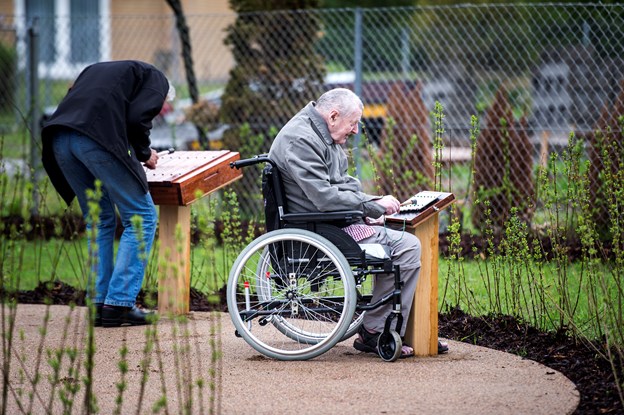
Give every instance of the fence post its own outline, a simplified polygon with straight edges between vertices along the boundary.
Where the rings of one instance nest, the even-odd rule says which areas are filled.
[[[362,8],[358,6],[355,10],[354,56],[354,69],[355,73],[354,88],[354,92],[360,97],[362,97],[362,12]],[[358,132],[354,138],[354,160],[356,168],[356,177],[361,177],[361,159],[360,154],[361,132],[361,128],[358,128]]]
[[[40,201],[38,189],[39,178],[41,173],[40,152],[37,144],[40,133],[39,85],[38,67],[39,65],[39,41],[37,25],[38,18],[34,17],[27,31],[28,41],[28,58],[29,72],[28,87],[30,109],[29,113],[30,131],[31,136],[30,155],[31,179],[33,187],[32,192],[32,201],[31,214],[35,216],[39,216],[39,207]]]
[[[411,79],[409,74],[410,66],[410,38],[409,33],[407,27],[403,27],[401,31],[401,71],[405,80]]]

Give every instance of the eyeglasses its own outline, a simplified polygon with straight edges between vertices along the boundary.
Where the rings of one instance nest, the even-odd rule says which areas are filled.
[[[350,123],[350,125],[351,129],[352,129],[361,124],[361,120],[357,120],[357,121]]]

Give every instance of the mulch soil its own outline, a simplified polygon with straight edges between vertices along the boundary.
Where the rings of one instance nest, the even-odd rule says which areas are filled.
[[[460,310],[456,309],[439,315],[439,330],[440,336],[518,355],[540,363],[562,373],[576,385],[580,393],[580,403],[574,414],[623,414],[624,410],[617,391],[617,383],[611,366],[608,360],[601,358],[597,350],[605,351],[605,347],[597,342],[591,344],[572,338],[561,332],[542,332],[509,316],[497,315],[474,317],[466,314]],[[618,377],[621,381],[623,373],[619,373]],[[622,364],[618,365],[621,371]]]
[[[540,331],[509,316],[495,315],[477,317],[471,316],[458,309],[454,309],[439,315],[439,332],[441,337],[473,344],[515,354],[540,363],[562,373],[575,383],[580,393],[580,403],[574,414],[624,414],[624,409],[618,395],[614,373],[608,361],[600,357],[596,350],[604,350],[604,346],[598,343],[589,344],[570,337],[563,333],[549,333]],[[37,304],[48,303],[66,305],[73,303],[80,306],[85,304],[85,293],[63,283],[41,283],[35,290],[16,293],[18,303]],[[225,292],[220,293],[221,303],[216,305],[210,302],[201,292],[191,289],[191,311],[225,311]],[[142,304],[145,298],[142,294],[137,301]],[[623,373],[617,374],[621,380]]]

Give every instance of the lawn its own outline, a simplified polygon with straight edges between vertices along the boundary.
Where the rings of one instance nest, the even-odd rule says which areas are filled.
[[[465,260],[460,261],[441,258],[439,264],[439,293],[438,304],[441,312],[458,306],[472,315],[499,314],[520,316],[529,321],[539,321],[545,329],[555,329],[568,320],[591,338],[595,336],[591,322],[603,306],[597,308],[596,303],[607,304],[616,302],[617,287],[611,273],[609,263],[595,264],[598,268],[589,273],[586,264],[579,262],[565,264],[565,276],[561,264],[554,261],[537,262],[529,259],[522,264],[506,262],[500,258]],[[27,241],[2,239],[1,263],[5,286],[22,290],[32,290],[41,282],[58,280],[79,289],[86,289],[87,238],[82,237],[71,241],[58,239]],[[238,253],[206,240],[192,246],[191,255],[191,286],[206,294],[214,293],[226,284],[230,267]],[[157,240],[148,265],[144,286],[154,288],[157,283]],[[614,298],[604,299],[600,292],[612,293]],[[596,291],[593,285],[599,285],[607,288]]]
[[[548,331],[568,326],[577,328],[579,332],[591,338],[599,335],[596,329],[596,321],[605,321],[610,318],[605,309],[610,304],[618,304],[618,280],[613,274],[613,264],[602,262],[594,264],[591,270],[581,261],[563,264],[553,261],[536,262],[528,258],[523,263],[506,261],[499,257],[495,258],[457,261],[441,259],[439,265],[439,309],[444,312],[457,306],[469,314],[477,316],[491,314],[512,315],[533,323]]]
[[[54,281],[58,280],[79,289],[84,290],[87,284],[87,241],[85,236],[74,240],[51,239],[47,241],[38,240],[32,241],[1,239],[1,252],[0,262],[5,286],[12,289],[31,290],[42,282]],[[213,292],[225,285],[229,271],[229,261],[223,248],[219,247],[207,250],[205,246],[197,245],[192,247],[191,256],[191,286],[205,293]],[[158,242],[156,241],[147,269],[144,286],[149,287],[155,287],[157,278]]]

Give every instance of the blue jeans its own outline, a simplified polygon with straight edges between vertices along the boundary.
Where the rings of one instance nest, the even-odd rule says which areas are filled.
[[[96,245],[92,247],[89,239],[89,253],[92,259],[96,260],[92,255],[97,249],[97,260],[91,273],[96,275],[94,295],[88,290],[90,296],[95,302],[118,306],[133,307],[143,281],[147,261],[155,235],[157,223],[157,212],[150,194],[145,192],[138,179],[114,155],[90,138],[72,130],[62,130],[57,133],[53,140],[54,155],[66,179],[76,194],[87,225],[87,229],[91,231],[93,223],[89,218],[89,209],[86,191],[95,188],[96,179],[102,183],[102,192],[99,204],[100,212],[97,224]],[[119,243],[116,260],[113,262],[116,224],[116,209],[117,208],[124,230]],[[138,230],[132,220],[136,215],[143,220]]]

